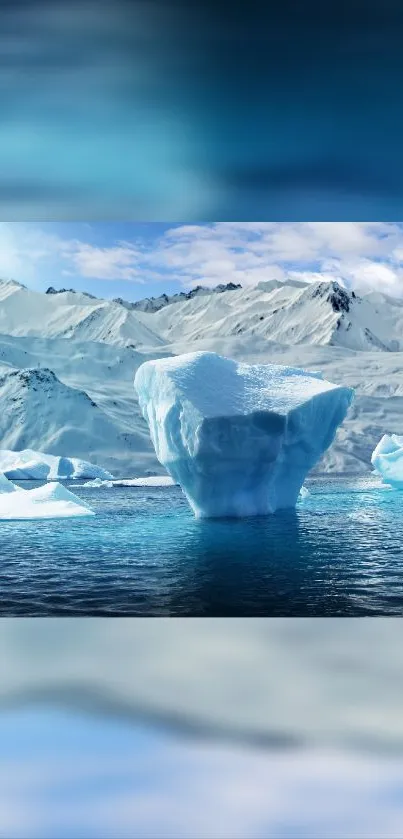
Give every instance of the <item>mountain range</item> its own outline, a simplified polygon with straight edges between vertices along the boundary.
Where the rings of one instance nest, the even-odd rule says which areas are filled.
[[[49,288],[46,293],[37,292],[13,281],[0,281],[0,430],[3,448],[30,448],[92,460],[120,477],[163,472],[156,459],[134,392],[133,380],[136,369],[146,359],[206,348],[243,361],[289,364],[322,371],[327,379],[356,388],[356,397],[347,418],[319,467],[318,471],[370,472],[370,454],[384,432],[403,433],[403,300],[373,292],[360,295],[335,283],[267,280],[254,287],[243,288],[233,282],[210,289],[199,287],[190,291],[131,302],[120,299],[106,300],[75,290]]]

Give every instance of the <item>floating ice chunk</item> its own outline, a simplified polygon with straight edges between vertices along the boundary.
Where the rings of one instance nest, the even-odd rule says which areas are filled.
[[[14,491],[7,489],[0,479],[0,520],[45,519],[90,516],[95,514],[86,503],[77,497],[61,484],[56,482],[29,490],[19,489],[14,486]]]
[[[60,457],[54,459],[59,462],[54,463],[51,469],[51,473],[52,479],[92,479],[110,480],[114,477],[111,473],[101,467],[82,460],[75,458]]]
[[[94,488],[101,487],[112,488],[114,484],[111,480],[103,480],[100,478],[96,478],[93,480],[91,480],[83,484],[82,486],[86,488]]]
[[[49,464],[39,461],[33,459],[28,461],[21,460],[16,459],[10,468],[6,468],[6,474],[10,481],[19,480],[47,480],[49,476],[50,468]]]
[[[114,480],[112,485],[120,487],[162,487],[175,485],[173,478],[168,475],[164,476],[153,476],[141,477],[130,479]]]
[[[303,500],[304,499],[310,495],[309,490],[304,486],[302,486],[299,492],[299,500]]]
[[[344,419],[353,396],[352,389],[331,384],[316,373],[275,365],[249,365],[233,361],[210,352],[199,352],[145,362],[136,372],[135,383],[141,409],[148,424],[158,459],[175,481],[180,484],[196,516],[241,516],[266,514],[295,505],[305,477],[332,442],[338,426]]]
[[[0,450],[0,471],[12,480],[51,480],[49,481],[68,479],[92,479],[99,478],[103,480],[110,480],[114,477],[103,468],[77,458],[61,457],[28,449],[18,452],[7,450]]]
[[[403,488],[403,436],[385,434],[381,439],[371,455],[371,462],[377,474],[381,476],[383,482],[397,488]]]

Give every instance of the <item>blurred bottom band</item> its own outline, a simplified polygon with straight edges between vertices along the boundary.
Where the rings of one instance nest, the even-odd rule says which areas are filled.
[[[0,621],[0,733],[1,751],[0,836],[40,839],[44,837],[203,837],[398,836],[403,817],[402,621],[398,619],[212,619],[80,619],[7,619]]]
[[[197,742],[160,729],[95,716],[55,711],[50,705],[1,713],[0,718],[1,757],[0,766],[0,836],[12,839],[84,839],[116,839],[132,837],[194,839],[256,839],[268,837],[338,837],[386,838],[400,836],[403,813],[403,767],[401,761],[390,756],[381,758],[321,749],[259,751],[246,747]]]
[[[88,619],[7,619],[0,620],[0,701],[5,705],[48,700],[72,707],[161,723],[194,736],[211,737],[254,746],[297,746],[344,747],[382,752],[400,752],[403,747],[403,716],[400,709],[403,692],[403,623],[399,618],[355,619]]]

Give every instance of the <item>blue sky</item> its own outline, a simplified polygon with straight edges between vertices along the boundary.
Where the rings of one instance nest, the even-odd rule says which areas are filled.
[[[47,222],[0,222],[0,277],[14,279],[38,291],[44,291],[48,286],[73,288],[107,298],[121,296],[129,300],[189,289],[199,284],[209,286],[231,281],[252,287],[261,281],[288,278],[309,281],[320,279],[335,280],[358,291],[374,290],[397,296],[403,296],[403,223],[377,222],[218,222],[214,223],[106,222],[81,223]]]

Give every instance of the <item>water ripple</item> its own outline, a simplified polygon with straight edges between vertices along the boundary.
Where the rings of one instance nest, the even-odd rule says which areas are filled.
[[[97,513],[94,519],[28,522],[2,522],[0,533],[0,615],[74,615],[293,616],[403,614],[403,494],[380,487],[371,480],[329,478],[309,482],[310,494],[294,510],[259,519],[195,521],[178,487],[89,489],[75,488],[75,492],[87,500]]]

